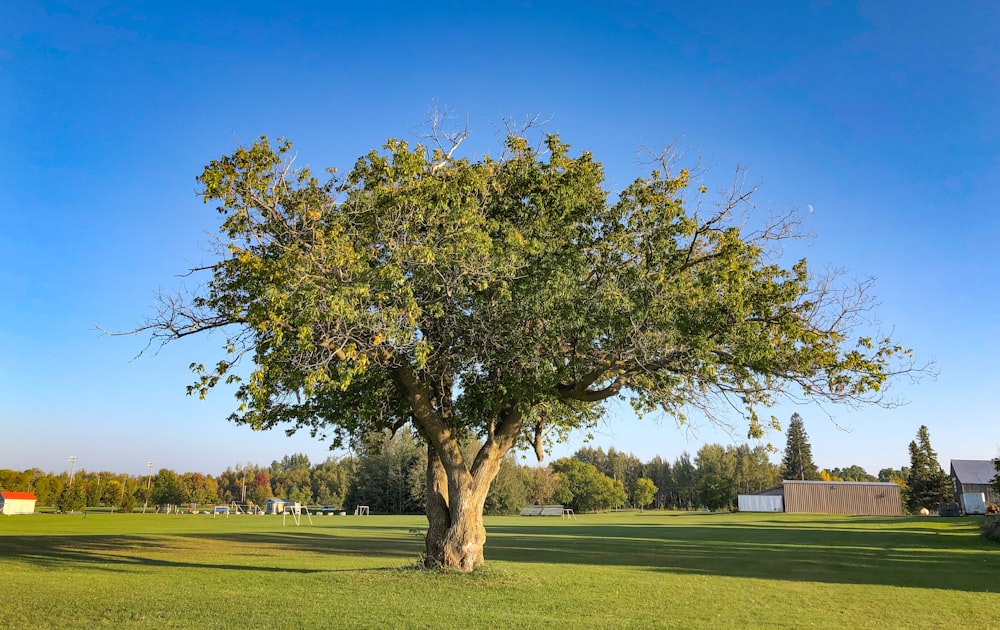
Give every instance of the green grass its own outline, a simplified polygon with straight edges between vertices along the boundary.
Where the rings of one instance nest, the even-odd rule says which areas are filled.
[[[579,516],[577,520],[513,517],[488,519],[487,569],[467,576],[414,570],[422,547],[423,517],[313,517],[313,525],[282,524],[282,517],[138,514],[36,515],[0,518],[0,601],[5,627],[268,627],[490,628],[615,627],[941,628],[955,626],[990,627],[1000,614],[1000,546],[979,538],[977,519],[841,517],[770,514],[646,513]]]

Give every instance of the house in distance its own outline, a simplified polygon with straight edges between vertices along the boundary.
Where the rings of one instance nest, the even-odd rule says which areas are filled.
[[[950,474],[955,500],[959,504],[959,508],[963,514],[985,514],[988,504],[1000,504],[1000,494],[992,484],[998,473],[993,460],[951,460]]]

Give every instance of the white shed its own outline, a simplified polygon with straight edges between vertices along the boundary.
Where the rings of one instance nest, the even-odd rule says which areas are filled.
[[[765,495],[755,494],[753,495],[738,495],[738,510],[741,512],[782,512],[784,508],[782,495]]]
[[[293,505],[293,502],[287,499],[274,498],[266,499],[264,510],[265,514],[282,514]]]
[[[37,499],[33,493],[27,492],[11,492],[5,491],[0,493],[0,513],[5,515],[24,514],[30,514],[34,512],[35,506]]]

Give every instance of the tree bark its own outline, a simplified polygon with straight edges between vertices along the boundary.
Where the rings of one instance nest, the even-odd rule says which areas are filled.
[[[484,549],[486,533],[483,521],[483,507],[494,475],[487,479],[470,474],[463,466],[446,470],[437,456],[429,449],[427,505],[428,530],[425,541],[426,553],[424,564],[428,567],[440,567],[465,572],[469,572],[484,564]]]
[[[425,540],[425,555],[423,561],[425,568],[432,568],[443,565],[445,555],[444,550],[446,533],[450,525],[450,513],[448,507],[448,487],[446,474],[438,456],[432,445],[427,444],[426,496],[426,513],[428,521],[428,529]]]
[[[465,572],[469,572],[484,564],[484,547],[486,540],[486,532],[483,520],[483,510],[490,487],[498,472],[508,449],[501,448],[494,442],[488,442],[481,450],[471,471],[461,462],[451,462],[447,466],[434,451],[433,446],[428,446],[428,462],[427,517],[429,526],[425,542],[426,552],[424,563],[426,567],[440,567]]]
[[[481,471],[481,467],[475,467],[477,473],[482,472],[486,474],[472,474],[463,466],[448,471],[449,491],[449,502],[451,517],[451,525],[445,537],[444,566],[465,572],[469,572],[484,564],[484,547],[486,539],[486,533],[483,521],[483,513],[486,497],[496,472]]]

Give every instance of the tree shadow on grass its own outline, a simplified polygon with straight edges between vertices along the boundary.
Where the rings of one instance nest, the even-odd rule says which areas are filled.
[[[635,566],[661,572],[848,584],[872,584],[996,593],[1000,588],[995,578],[1000,567],[1000,547],[989,545],[970,533],[974,525],[956,523],[957,531],[942,531],[920,527],[889,519],[882,523],[869,519],[868,524],[886,528],[858,527],[845,520],[795,522],[776,519],[773,523],[757,520],[752,523],[728,522],[713,524],[618,524],[585,525],[568,523],[541,528],[533,526],[492,526],[486,554],[489,558],[524,563],[532,562]]]
[[[147,567],[172,567],[307,574],[329,572],[331,569],[290,566],[288,559],[280,556],[287,552],[312,553],[350,557],[416,558],[422,546],[414,539],[371,537],[338,539],[325,532],[302,532],[288,533],[194,533],[169,536],[92,535],[24,536],[0,536],[0,558],[54,569],[83,568],[110,571],[131,571]],[[261,565],[261,549],[274,553],[274,564]],[[220,553],[212,553],[213,546]]]
[[[248,545],[253,548],[270,547],[287,551],[338,555],[348,557],[363,556],[367,558],[416,558],[423,549],[423,533],[405,528],[385,528],[400,531],[396,533],[379,532],[370,528],[364,535],[339,536],[335,530],[303,527],[293,532],[219,532],[186,534],[187,538],[217,541],[226,544]]]
[[[620,523],[552,522],[507,520],[489,525],[486,558],[528,565],[535,563],[602,566],[630,566],[663,573],[723,576],[843,584],[871,584],[978,592],[997,592],[996,574],[1000,567],[1000,547],[980,540],[975,521],[934,522],[903,519],[862,519],[710,518],[697,519],[662,517]],[[395,570],[417,557],[423,549],[422,531],[404,526],[377,527],[374,522],[358,528],[305,527],[277,531],[237,532],[225,531],[176,533],[168,535],[102,535],[0,536],[0,558],[56,569],[87,568],[110,571],[133,571],[148,567],[170,567],[294,573]],[[324,557],[341,557],[328,568],[316,568]],[[370,567],[372,558],[385,560],[381,567]]]

